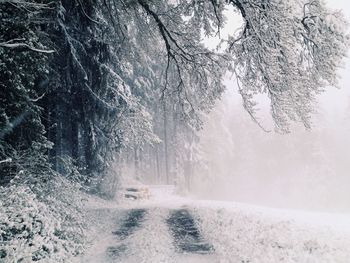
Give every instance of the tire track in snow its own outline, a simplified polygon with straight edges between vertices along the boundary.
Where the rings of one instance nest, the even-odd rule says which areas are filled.
[[[127,214],[122,223],[117,231],[113,231],[112,234],[118,237],[119,241],[122,241],[126,239],[131,235],[139,228],[140,228],[142,224],[145,220],[145,217],[147,213],[147,209],[131,209]],[[123,243],[116,245],[107,247],[106,252],[109,258],[113,260],[117,260],[118,258],[122,258],[124,253],[127,253],[128,249],[128,245],[123,242]]]
[[[193,217],[188,210],[184,209],[172,210],[167,221],[168,226],[173,236],[174,240],[174,244],[179,252],[185,253],[189,253],[208,254],[213,252],[213,247],[209,243],[205,241],[196,225]]]
[[[137,228],[139,228],[144,219],[146,213],[146,209],[133,209],[128,212],[128,213],[121,226],[119,230],[112,232],[115,236],[116,235],[122,240],[126,238],[132,234]]]
[[[113,213],[120,216],[113,218],[105,218],[102,214],[98,224],[104,224],[103,220],[112,221],[117,220],[115,226],[104,230],[107,234],[103,240],[98,240],[95,247],[86,255],[78,263],[117,263],[117,262],[130,263],[203,263],[207,262],[214,263],[218,262],[215,254],[211,254],[213,251],[210,245],[204,242],[192,216],[186,209],[175,209],[153,207],[141,208],[115,210]],[[174,236],[174,228],[180,235]],[[185,238],[188,242],[184,242]],[[178,245],[182,246],[179,249]]]
[[[190,263],[203,263],[208,262],[213,263],[218,262],[211,245],[205,241],[196,225],[195,220],[188,210],[184,209],[171,209],[154,207],[147,210],[141,220],[140,211],[130,213],[133,217],[128,224],[123,222],[117,234],[122,236],[121,243],[117,246],[111,247],[106,253],[110,253],[112,262],[135,263]],[[126,225],[131,225],[131,229],[136,225],[131,235],[124,235],[130,231],[123,231]],[[139,223],[135,223],[134,219],[138,219]]]

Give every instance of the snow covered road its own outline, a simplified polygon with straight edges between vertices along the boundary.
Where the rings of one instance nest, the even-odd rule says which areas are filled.
[[[79,262],[89,262],[93,263],[102,262],[128,262],[132,263],[143,262],[213,262],[213,249],[211,245],[207,243],[201,235],[191,214],[185,209],[180,209],[176,210],[161,208],[134,208],[129,210],[112,211],[115,215],[119,214],[116,219],[115,230],[110,229],[107,235],[103,235],[100,239],[96,240],[94,245]]]
[[[320,218],[321,214],[314,214],[310,215],[299,212],[297,217],[291,213],[282,213],[278,210],[252,207],[240,204],[210,201],[202,201],[179,197],[172,194],[172,188],[166,187],[151,187],[152,198],[148,200],[137,201],[91,210],[91,223],[94,227],[91,237],[92,245],[83,256],[74,262],[107,263],[117,262],[134,263],[147,262],[151,263],[164,262],[174,263],[179,262],[247,263],[299,262],[327,262],[346,263],[350,262],[350,232],[337,228],[332,228],[338,217],[334,216],[334,220],[327,223],[314,225],[310,224],[312,216]]]

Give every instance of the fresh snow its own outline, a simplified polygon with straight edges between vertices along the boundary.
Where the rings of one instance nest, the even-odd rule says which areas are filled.
[[[350,258],[350,216],[343,215],[283,210],[248,205],[239,203],[202,200],[198,200],[192,197],[182,197],[176,194],[174,186],[148,186],[151,197],[147,199],[134,201],[126,200],[116,203],[97,200],[89,200],[87,205],[91,219],[90,245],[83,256],[74,259],[74,262],[100,263],[117,262],[133,263],[140,262],[167,262],[171,263],[180,262],[203,262],[238,263],[305,262],[325,262],[348,263]],[[213,247],[213,251],[207,254],[183,253],[177,250],[167,220],[171,211],[185,208],[193,217],[203,239]],[[121,238],[112,233],[119,230],[128,213],[134,209],[141,209],[146,211],[144,216],[129,236]]]

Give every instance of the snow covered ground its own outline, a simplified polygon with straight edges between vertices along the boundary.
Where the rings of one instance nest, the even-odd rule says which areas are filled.
[[[91,221],[90,246],[84,255],[74,260],[74,262],[100,263],[117,262],[135,263],[142,262],[167,262],[171,263],[180,262],[264,263],[279,262],[350,262],[350,216],[343,215],[281,210],[228,202],[220,202],[181,197],[174,193],[174,188],[170,186],[149,186],[151,197],[145,200],[125,201],[118,204],[105,202],[89,202]]]

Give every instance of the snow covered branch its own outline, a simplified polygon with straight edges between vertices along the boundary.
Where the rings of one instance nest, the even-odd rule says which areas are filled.
[[[341,13],[329,11],[322,1],[317,0],[309,1],[295,0],[282,3],[282,2],[270,0],[266,1],[233,1],[229,2],[239,10],[245,22],[245,25],[238,38],[230,38],[228,50],[233,56],[234,71],[239,81],[244,95],[250,94],[249,100],[254,100],[254,95],[260,93],[267,94],[271,102],[271,112],[276,125],[276,130],[280,132],[289,132],[290,121],[298,121],[304,124],[306,128],[311,128],[311,113],[313,112],[316,95],[322,91],[326,85],[336,85],[337,75],[337,69],[345,56],[349,45],[349,38],[345,27],[346,23]],[[254,103],[246,103],[245,106],[250,113],[254,112]]]
[[[51,5],[55,2],[45,3],[47,4],[35,2],[23,0],[0,0],[0,4],[10,4],[18,8],[32,8],[37,10],[40,9],[47,9],[51,8],[50,5]]]
[[[28,49],[32,51],[37,52],[49,54],[55,53],[55,50],[48,50],[37,48],[34,47],[28,44],[24,43],[14,43],[12,42],[16,40],[9,40],[11,41],[4,42],[0,42],[0,47],[7,48],[23,48]]]

